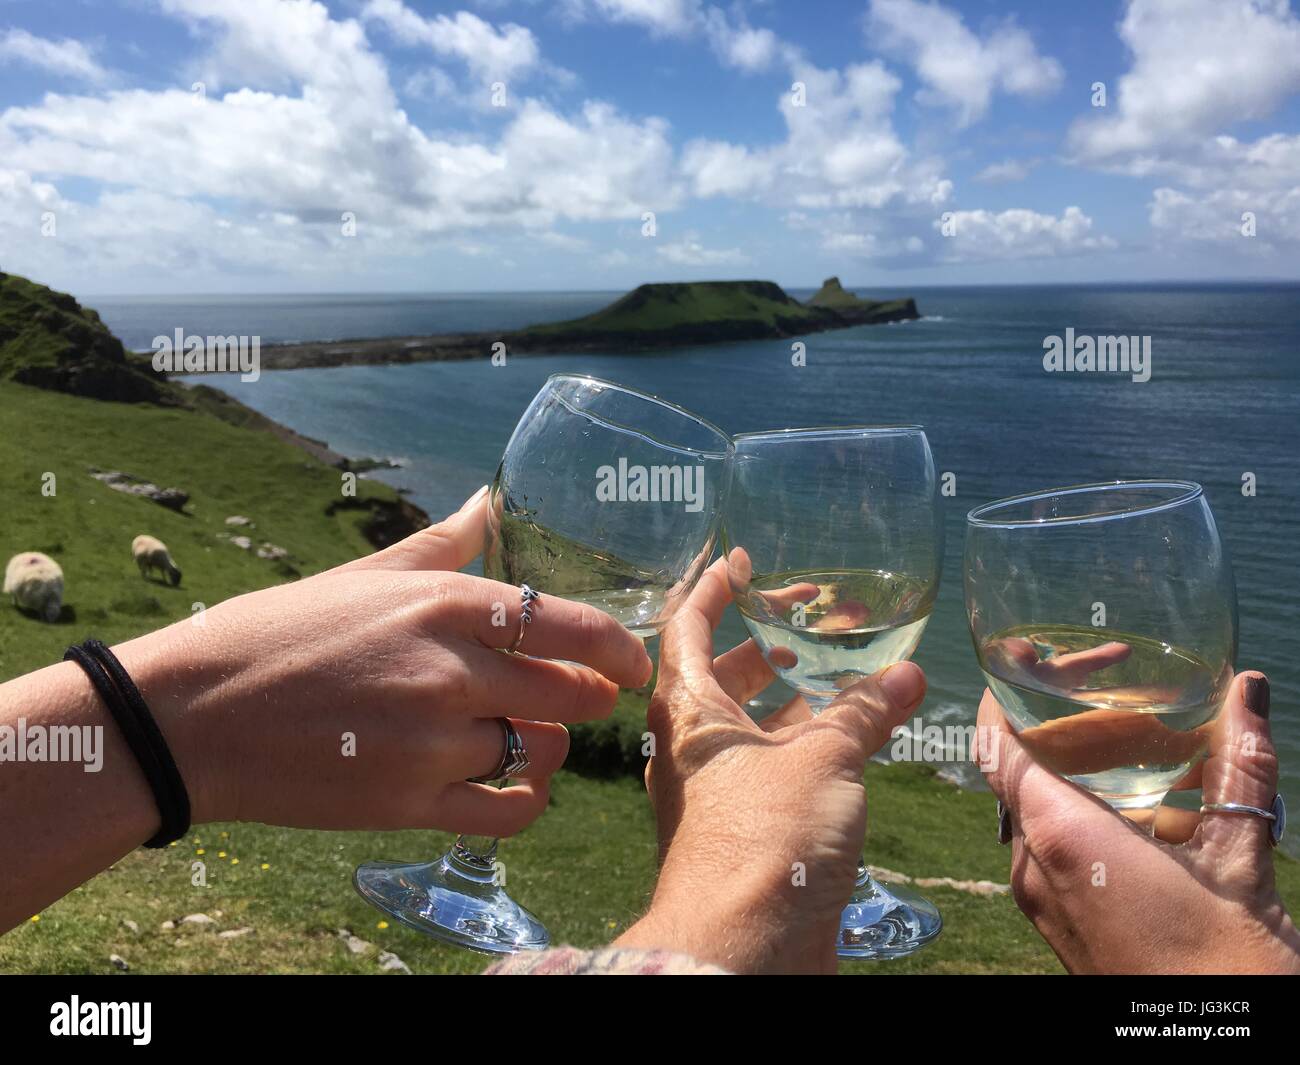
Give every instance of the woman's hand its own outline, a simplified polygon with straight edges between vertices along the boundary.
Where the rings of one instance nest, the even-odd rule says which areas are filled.
[[[740,707],[774,678],[752,640],[713,660],[711,635],[730,599],[722,562],[708,571],[663,634],[658,682],[647,720],[656,745],[645,775],[658,821],[661,869],[652,904],[644,917],[617,941],[620,946],[673,950],[736,972],[833,972],[839,915],[851,892],[866,826],[865,762],[920,703],[926,689],[918,667],[904,662],[848,689],[815,720],[799,699],[758,727]]]
[[[1300,973],[1300,937],[1275,889],[1269,823],[1257,816],[1159,809],[1153,839],[1098,799],[1040,765],[1008,727],[997,701],[987,690],[980,708],[977,740],[989,783],[1010,812],[1013,835],[1012,884],[1017,902],[1071,973]],[[1268,810],[1277,792],[1278,766],[1268,727],[1269,687],[1263,674],[1249,673],[1236,677],[1210,739],[1209,755],[1200,772],[1205,804],[1235,802]]]
[[[188,620],[115,648],[171,742],[194,803],[194,820],[244,820],[316,828],[433,828],[488,835],[513,835],[539,816],[548,801],[547,780],[568,754],[566,723],[602,718],[612,711],[619,687],[647,684],[653,668],[640,641],[601,611],[542,595],[521,646],[529,657],[501,655],[519,632],[519,589],[455,572],[477,557],[484,540],[487,495],[482,490],[456,514],[386,550],[305,580],[244,595],[206,610],[201,626]],[[512,719],[533,762],[518,786],[500,789],[466,781],[493,771],[503,751],[502,715]]]

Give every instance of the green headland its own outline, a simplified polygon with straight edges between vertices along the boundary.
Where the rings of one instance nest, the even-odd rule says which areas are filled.
[[[555,352],[600,352],[610,354],[747,340],[780,339],[851,327],[915,319],[919,317],[914,299],[876,300],[862,299],[844,290],[837,278],[830,278],[806,304],[793,298],[773,281],[751,280],[643,284],[601,310],[585,317],[506,331],[264,345],[261,350],[263,369],[290,369],[327,366],[486,358],[503,342],[509,355]]]

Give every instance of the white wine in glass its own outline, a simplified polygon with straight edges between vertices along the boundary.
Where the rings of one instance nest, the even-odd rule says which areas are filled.
[[[1150,826],[1152,812],[1201,757],[1233,676],[1237,641],[1236,598],[1231,569],[1201,487],[1190,482],[1148,481],[1079,486],[997,501],[973,510],[968,519],[966,554],[966,601],[976,653],[988,685],[1025,747],[1040,763]]]
[[[942,553],[942,528],[934,466],[926,436],[918,425],[783,430],[737,436],[731,490],[724,508],[723,537],[730,588],[743,620],[773,671],[803,696],[813,714],[819,714],[847,687],[912,655],[925,629],[937,594]],[[854,891],[841,916],[836,952],[847,959],[892,958],[911,954],[939,936],[943,922],[935,905],[909,888],[875,882],[860,859]]]

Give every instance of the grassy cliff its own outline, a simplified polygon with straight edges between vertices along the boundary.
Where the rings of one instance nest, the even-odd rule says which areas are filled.
[[[190,389],[160,379],[130,358],[96,315],[65,295],[12,275],[2,275],[0,287],[0,564],[20,551],[39,550],[52,556],[65,571],[65,609],[60,623],[46,625],[0,601],[0,681],[58,659],[68,644],[93,633],[111,643],[188,616],[197,601],[206,604],[342,563],[423,522],[425,517],[384,484],[360,479],[355,498],[342,495],[342,472],[330,464],[331,454],[211,389]],[[129,543],[139,532],[165,541],[186,577],[179,589],[142,579],[132,560]],[[90,476],[93,469],[125,472],[163,487],[177,487],[190,496],[182,512],[115,490]],[[258,558],[257,549],[267,542],[289,553],[281,559]],[[252,525],[227,525],[226,517],[247,517]],[[233,541],[238,535],[250,538],[247,550]]]

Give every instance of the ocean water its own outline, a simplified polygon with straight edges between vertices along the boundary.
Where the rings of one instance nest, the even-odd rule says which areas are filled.
[[[1185,478],[1203,483],[1234,562],[1241,614],[1239,668],[1262,668],[1272,679],[1272,722],[1284,768],[1284,792],[1294,811],[1300,807],[1300,359],[1300,285],[1205,285],[872,290],[869,295],[916,295],[923,320],[806,336],[807,366],[792,367],[790,341],[748,342],[654,353],[515,357],[500,369],[479,361],[265,373],[257,383],[220,382],[247,404],[350,455],[401,457],[407,466],[381,474],[435,516],[450,511],[491,476],[519,414],[549,374],[569,370],[610,378],[681,403],[732,432],[805,425],[914,422],[925,425],[939,470],[956,474],[956,496],[947,500],[947,550],[941,594],[916,658],[930,677],[930,693],[920,712],[925,725],[972,722],[982,686],[965,621],[961,575],[965,513],[977,503],[1030,490],[1120,478]],[[607,304],[616,292],[471,295],[87,300],[131,348],[147,348],[153,336],[174,331],[261,335],[265,342],[503,328],[586,313]],[[1042,364],[1044,338],[1071,328],[1078,334],[1151,336],[1152,378],[1141,385],[1122,375],[1045,373]],[[738,619],[730,618],[718,642],[730,646],[745,635]],[[1242,477],[1254,473],[1258,494],[1243,496]]]

